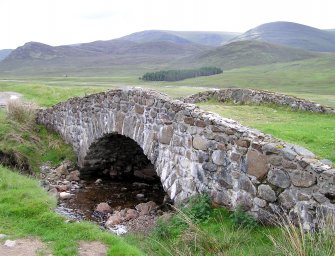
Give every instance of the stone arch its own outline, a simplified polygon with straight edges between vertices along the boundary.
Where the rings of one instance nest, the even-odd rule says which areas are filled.
[[[195,105],[172,99],[154,91],[139,89],[109,91],[80,98],[74,98],[48,109],[39,111],[37,119],[39,123],[45,124],[48,128],[59,132],[67,142],[71,144],[78,156],[79,167],[84,167],[85,159],[91,146],[97,141],[110,134],[122,135],[134,141],[142,148],[144,153],[154,166],[164,188],[172,200],[179,202],[195,194],[204,192],[210,194],[215,204],[231,208],[242,207],[260,220],[268,220],[270,215],[280,210],[289,215],[299,214],[306,227],[315,225],[318,209],[335,212],[335,170],[331,165],[323,163],[317,159],[313,153],[301,147],[283,142],[256,130],[245,127],[234,121],[199,109]]]
[[[122,179],[127,178],[132,178],[136,177],[148,180],[154,180],[159,177],[156,174],[154,166],[144,153],[140,145],[130,138],[116,133],[111,133],[103,136],[92,143],[89,147],[83,162],[81,171],[82,175],[103,174],[112,178]]]
[[[173,108],[176,107],[179,112],[180,106],[172,106],[169,98],[165,96],[161,98],[162,95],[151,91],[133,90],[126,91],[120,90],[116,90],[105,93],[97,94],[93,97],[89,96],[81,98],[74,98],[66,102],[55,105],[53,108],[39,112],[39,122],[43,123],[49,128],[58,131],[68,143],[72,145],[77,155],[79,168],[85,169],[85,159],[92,144],[105,136],[112,134],[116,134],[124,136],[136,142],[143,151],[144,154],[154,166],[157,173],[161,180],[164,189],[173,200],[180,201],[197,192],[193,183],[193,179],[184,175],[186,179],[181,179],[182,169],[174,163],[182,158],[181,153],[171,143],[173,135],[176,138],[182,135],[176,131],[176,125],[171,120],[175,115]],[[192,184],[185,187],[185,190],[181,191],[182,180]],[[192,144],[190,135],[187,140]],[[56,114],[59,118],[50,118]],[[191,186],[193,189],[186,189]],[[171,110],[170,114],[167,109]]]

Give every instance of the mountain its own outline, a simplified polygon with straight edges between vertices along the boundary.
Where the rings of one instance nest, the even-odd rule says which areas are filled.
[[[229,69],[241,67],[275,63],[282,62],[287,62],[311,58],[318,57],[322,54],[280,45],[277,45],[265,42],[257,41],[237,41],[221,46],[209,51],[181,59],[181,60],[175,62],[175,65],[186,67],[189,63],[193,63],[193,67],[210,66],[216,66],[225,69]]]
[[[121,37],[121,39],[139,43],[153,42],[162,41],[170,42],[180,44],[189,44],[192,42],[182,37],[181,37],[165,31],[157,30],[147,30],[149,31],[144,31],[133,33],[124,37]]]
[[[4,59],[11,53],[12,49],[4,49],[0,50],[0,62]]]
[[[194,43],[199,44],[211,46],[219,46],[223,44],[233,38],[239,35],[240,35],[240,33],[228,32],[216,32],[196,31],[168,31],[171,33],[186,39]]]
[[[202,52],[212,48],[202,45],[197,45],[193,43],[184,44],[183,42],[177,43],[166,41],[153,41],[140,43],[122,39],[117,39],[106,41],[97,41],[88,43],[72,45],[56,46],[56,47],[36,42],[30,42],[12,51],[0,64],[0,73],[10,74],[14,75],[21,74],[51,74],[76,73],[109,72],[119,70],[125,70],[130,69],[141,70],[155,66],[164,65],[174,60]]]
[[[335,29],[328,29],[326,30],[323,31],[329,32],[335,35]]]
[[[315,28],[300,24],[289,22],[274,22],[261,25],[246,32],[232,39],[230,42],[244,41],[249,40],[255,40],[268,42],[276,44],[286,45],[292,47],[305,49],[306,50],[322,52],[335,52],[335,34],[331,32]]]
[[[276,22],[262,25],[232,39],[235,33],[215,32],[173,31],[153,30],[134,33],[118,39],[103,41],[97,41],[72,45],[52,46],[37,42],[30,42],[10,52],[8,56],[0,62],[0,74],[4,75],[75,75],[104,75],[133,73],[137,75],[153,70],[171,68],[186,68],[206,66],[216,66],[227,69],[256,65],[293,61],[317,57],[324,54],[291,47],[287,45],[309,49],[323,51],[335,50],[335,43],[331,43],[335,35],[330,31],[321,30],[294,23],[284,22]],[[232,40],[228,44],[227,40]],[[265,41],[274,41],[274,43]]]
[[[122,39],[140,43],[147,42],[151,42],[164,41],[171,42],[179,44],[195,44],[211,46],[218,46],[239,35],[239,33],[225,32],[216,32],[194,31],[184,31],[152,30],[143,31],[134,33],[121,38]]]

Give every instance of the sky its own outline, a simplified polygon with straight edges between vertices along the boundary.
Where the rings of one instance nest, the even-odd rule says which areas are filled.
[[[1,36],[0,49],[13,49],[27,42],[33,41],[45,43],[53,46],[89,42],[99,40],[108,40],[126,35],[134,32],[153,29],[188,31],[213,31],[242,32],[267,22],[280,21],[291,21],[323,29],[335,29],[335,0],[329,0],[207,0],[92,0],[0,0],[0,30]]]

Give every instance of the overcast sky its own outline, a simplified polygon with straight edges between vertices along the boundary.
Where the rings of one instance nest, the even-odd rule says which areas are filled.
[[[59,45],[112,39],[138,31],[153,29],[176,30],[244,32],[249,29],[264,23],[275,21],[292,21],[323,29],[335,28],[335,0],[204,0],[71,0],[0,0],[0,30],[1,36],[0,49],[15,48],[29,41],[36,41],[52,45]]]

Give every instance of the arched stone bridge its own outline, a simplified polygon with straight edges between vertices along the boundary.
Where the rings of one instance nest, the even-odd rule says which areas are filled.
[[[83,172],[99,168],[105,172],[111,165],[111,175],[131,174],[139,166],[148,164],[148,160],[153,164],[165,190],[174,201],[179,202],[197,193],[209,193],[215,204],[232,208],[240,206],[262,220],[268,220],[270,212],[279,211],[300,215],[306,225],[313,225],[318,208],[334,210],[335,196],[335,170],[315,158],[314,154],[304,148],[279,141],[256,130],[245,127],[236,122],[202,110],[194,105],[171,99],[165,95],[152,91],[140,89],[128,89],[126,90],[114,90],[79,98],[74,98],[38,112],[38,122],[61,134],[68,143],[72,144],[78,157],[78,163]],[[127,164],[117,164],[123,161]],[[147,158],[143,157],[142,152]]]

